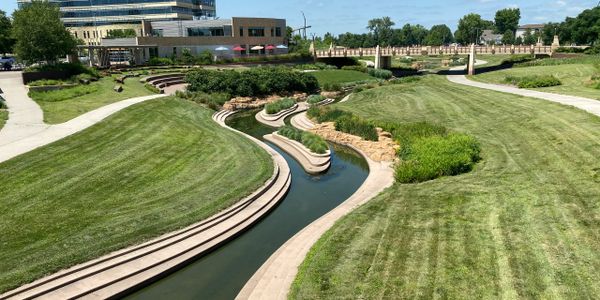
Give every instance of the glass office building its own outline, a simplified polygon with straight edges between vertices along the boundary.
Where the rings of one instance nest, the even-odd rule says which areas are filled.
[[[99,26],[121,24],[140,24],[142,20],[152,21],[189,20],[208,18],[212,18],[216,16],[216,5],[215,0],[177,0],[173,1],[161,0],[50,0],[50,2],[55,3],[60,6],[63,21],[67,27],[80,27]],[[19,6],[25,5],[32,0],[18,0]]]

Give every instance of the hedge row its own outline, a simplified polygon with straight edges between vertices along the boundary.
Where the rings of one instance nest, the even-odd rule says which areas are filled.
[[[551,75],[545,75],[541,76],[539,75],[525,76],[523,77],[513,76],[510,75],[505,77],[504,81],[509,84],[515,85],[521,88],[535,88],[546,87],[557,86],[562,84],[560,80],[555,77]]]
[[[298,92],[313,93],[317,91],[319,87],[317,79],[312,75],[308,73],[304,73],[285,68],[254,68],[249,70],[241,71],[227,70],[223,71],[200,69],[191,71],[186,74],[185,80],[189,85],[188,90],[196,92],[215,93],[227,93],[233,96],[260,96],[276,94],[288,94],[291,92]]]
[[[327,99],[323,96],[318,94],[308,96],[307,103],[313,105],[321,102]]]
[[[308,132],[304,132],[293,127],[287,125],[279,129],[278,133],[290,139],[300,142],[314,153],[321,154],[326,153],[329,148],[325,140],[321,137],[315,134]]]

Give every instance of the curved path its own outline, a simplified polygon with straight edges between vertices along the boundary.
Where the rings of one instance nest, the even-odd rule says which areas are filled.
[[[21,72],[0,73],[0,87],[4,91],[9,113],[9,119],[0,132],[0,163],[15,157],[64,138],[94,125],[109,116],[132,105],[146,101],[166,96],[167,95],[153,95],[133,98],[110,104],[79,116],[65,123],[54,125],[48,125],[43,122],[43,112],[37,103],[27,96],[28,91],[22,81]]]
[[[265,144],[251,137],[254,141],[271,155],[275,165],[273,176],[257,191],[225,210],[207,219],[175,232],[169,233],[143,244],[121,250],[41,279],[0,296],[0,299],[46,298],[53,299],[87,298],[102,299],[118,296],[167,272],[184,265],[197,257],[205,254],[231,239],[258,221],[275,207],[286,195],[291,183],[291,172],[284,158]],[[226,118],[231,112],[222,111],[214,114],[213,119],[222,126],[232,130],[223,123]]]
[[[452,82],[458,84],[479,88],[512,94],[527,97],[535,98],[575,107],[586,111],[595,115],[600,116],[600,101],[598,100],[581,97],[543,92],[524,89],[520,89],[515,87],[504,85],[484,83],[470,80],[465,75],[459,74],[461,75],[447,75],[447,79]],[[457,71],[464,70],[464,66],[451,69],[453,71]],[[478,61],[476,65],[486,64],[488,62],[482,61]]]
[[[367,160],[369,167],[369,176],[360,188],[349,198],[333,210],[312,223],[289,240],[274,253],[261,267],[246,284],[235,299],[286,299],[292,284],[298,272],[298,268],[305,258],[311,248],[325,232],[333,226],[335,222],[353,210],[371,199],[393,184],[394,180],[394,174],[391,162],[374,162],[359,150],[347,145],[355,149]]]

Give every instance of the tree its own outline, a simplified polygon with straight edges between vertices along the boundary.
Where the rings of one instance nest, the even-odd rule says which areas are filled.
[[[395,24],[390,17],[384,17],[382,18],[378,18],[369,20],[367,28],[370,30],[376,43],[382,46],[389,46],[391,43],[393,32],[392,28]]]
[[[336,43],[336,40],[334,36],[329,32],[328,32],[324,35],[323,39],[323,43],[328,46]]]
[[[541,34],[543,43],[546,45],[551,45],[554,40],[554,35],[559,34],[561,25],[560,23],[546,23],[544,27]]]
[[[449,27],[445,25],[441,24],[439,25],[435,25],[431,27],[428,34],[425,39],[424,43],[425,45],[436,46],[452,43],[454,38],[452,33]]]
[[[593,45],[600,42],[600,7],[597,7],[585,10],[575,18],[566,20],[566,28],[564,28],[570,32],[570,41],[579,44],[586,44]]]
[[[519,8],[508,8],[497,11],[495,17],[495,25],[496,29],[495,33],[499,34],[504,33],[509,30],[515,33],[518,28],[519,23],[521,16]]]
[[[108,30],[107,34],[107,38],[111,39],[120,38],[132,38],[137,36],[136,31],[133,29],[116,29],[112,30]]]
[[[22,7],[13,14],[14,19],[13,24],[13,36],[17,41],[15,45],[15,53],[22,59],[31,63],[36,62],[45,61],[49,63],[55,63],[59,58],[75,52],[77,42],[60,20],[61,14],[57,5],[44,1],[34,0],[28,5]]]
[[[504,32],[502,39],[502,43],[506,45],[509,44],[514,44],[515,42],[515,35],[513,31],[509,29]]]
[[[520,45],[524,44],[523,43],[523,38],[520,36],[515,39],[515,44]]]
[[[532,32],[531,29],[527,29],[523,36],[523,44],[528,45],[532,45],[537,43],[537,36],[536,32]]]
[[[483,30],[488,29],[493,29],[494,25],[492,21],[483,20],[480,15],[476,14],[469,14],[461,18],[459,22],[457,31],[455,33],[455,38],[458,43],[465,44],[475,43],[479,40],[479,36]]]
[[[4,54],[12,52],[13,47],[15,42],[12,36],[12,26],[11,21],[6,15],[5,11],[0,10],[0,53]]]

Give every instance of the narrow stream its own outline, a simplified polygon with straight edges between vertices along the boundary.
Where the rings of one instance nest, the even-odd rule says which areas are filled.
[[[368,163],[358,154],[349,148],[332,144],[332,166],[328,172],[319,176],[312,176],[305,173],[300,165],[291,157],[274,145],[269,144],[283,155],[291,168],[292,176],[292,184],[288,194],[276,208],[261,221],[246,232],[213,252],[192,263],[188,266],[128,296],[129,299],[233,299],[251,277],[270,256],[284,243],[303,228],[337,206],[353,194],[362,184],[368,175]],[[263,126],[256,121],[252,112],[248,112],[229,119],[228,125],[262,140],[263,135],[273,132],[273,128]]]

